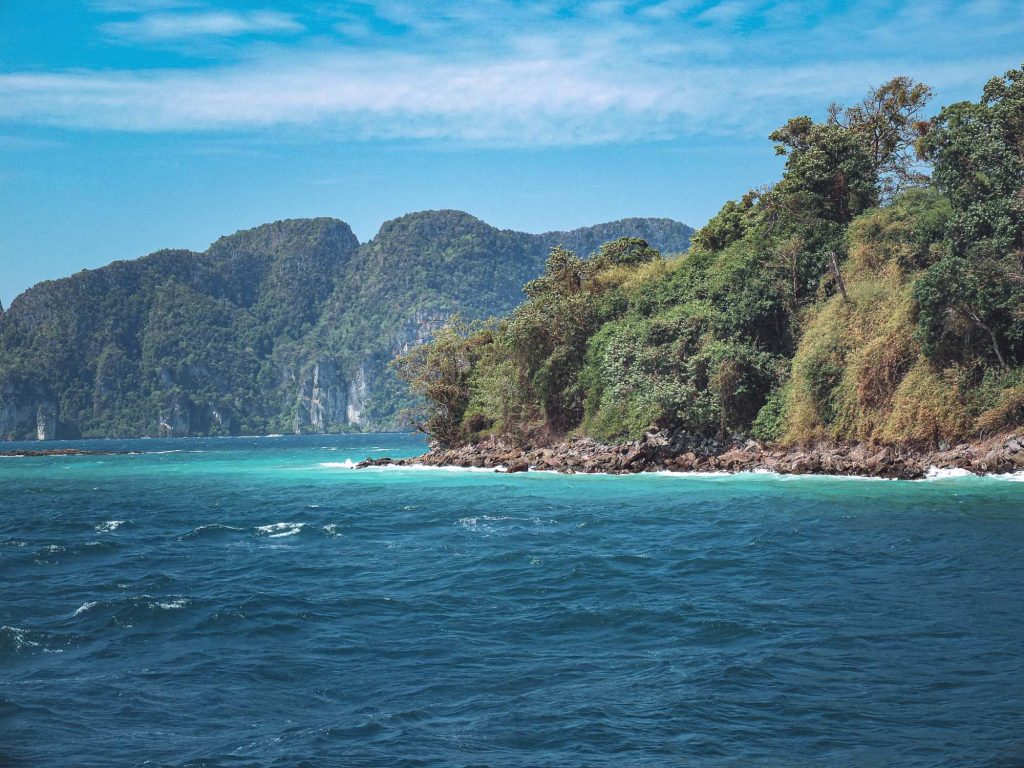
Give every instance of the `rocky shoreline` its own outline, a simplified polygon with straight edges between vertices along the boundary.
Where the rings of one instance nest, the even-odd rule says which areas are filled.
[[[587,438],[572,439],[549,446],[517,447],[497,439],[448,449],[433,447],[422,456],[400,459],[385,457],[361,461],[356,468],[415,465],[487,468],[510,473],[541,470],[574,473],[630,474],[657,471],[696,472],[740,472],[763,471],[794,475],[815,474],[913,480],[923,478],[932,470],[964,470],[976,474],[994,474],[1024,471],[1024,433],[1016,432],[976,442],[927,450],[865,444],[845,445],[826,444],[783,448],[763,445],[755,441],[723,443],[679,433],[648,432],[641,440],[618,444],[603,444]]]
[[[62,448],[60,449],[22,450],[0,451],[0,457],[35,457],[58,456],[108,455],[126,453],[122,451],[85,450],[70,448]]]

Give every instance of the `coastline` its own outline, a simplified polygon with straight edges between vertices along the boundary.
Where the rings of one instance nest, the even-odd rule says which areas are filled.
[[[633,474],[644,472],[748,472],[763,471],[789,475],[807,474],[912,480],[925,478],[931,470],[962,470],[978,475],[1024,472],[1024,433],[1016,431],[988,439],[932,450],[864,444],[842,445],[822,443],[811,446],[776,447],[763,445],[753,440],[726,443],[697,439],[685,434],[647,433],[642,439],[618,444],[603,444],[588,438],[569,439],[555,444],[520,447],[495,439],[449,448],[431,447],[426,453],[412,458],[370,458],[358,463],[355,468],[387,466],[418,466],[480,468],[510,473],[541,470],[571,473]]]

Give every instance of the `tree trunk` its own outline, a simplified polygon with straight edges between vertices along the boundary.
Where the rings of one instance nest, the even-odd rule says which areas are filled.
[[[991,339],[993,347],[1000,364],[1003,368],[1009,368],[1002,354],[997,337],[993,330],[981,320],[978,314],[972,310],[970,314],[972,318],[977,325],[988,333]]]
[[[848,301],[848,296],[846,290],[844,281],[841,274],[838,262],[837,257],[834,251],[830,251],[829,254],[830,255],[831,267],[837,282],[838,287],[843,298],[844,302]]]

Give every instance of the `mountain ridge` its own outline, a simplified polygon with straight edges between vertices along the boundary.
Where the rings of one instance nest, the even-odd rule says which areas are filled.
[[[467,213],[448,209],[416,212],[384,222],[372,239],[361,244],[346,222],[330,217],[278,220],[219,237],[204,251],[166,249],[38,284],[20,293],[0,315],[0,438],[227,434],[393,428],[407,395],[386,364],[393,355],[424,341],[454,313],[477,319],[506,312],[520,300],[522,284],[541,273],[548,249],[558,243],[584,249],[603,236],[649,236],[665,250],[685,250],[692,228],[668,219],[630,219],[539,235],[498,229]]]

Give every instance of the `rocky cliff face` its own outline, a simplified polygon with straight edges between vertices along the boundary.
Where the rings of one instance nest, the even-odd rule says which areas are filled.
[[[10,386],[0,388],[0,439],[25,439],[52,440],[58,438],[57,405],[53,400],[30,393],[26,393]]]

